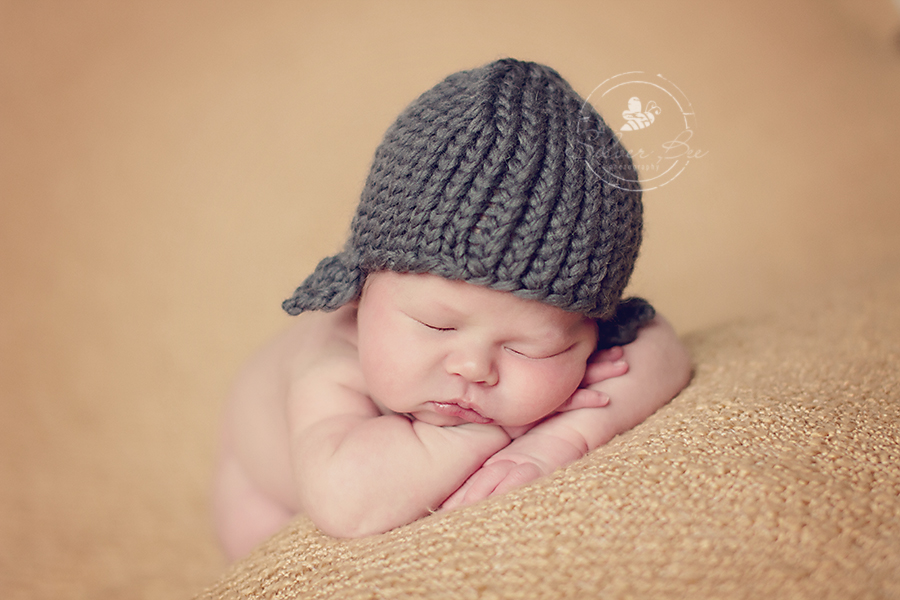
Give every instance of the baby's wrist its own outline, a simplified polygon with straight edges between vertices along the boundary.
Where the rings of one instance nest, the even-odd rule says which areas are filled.
[[[513,439],[503,427],[495,424],[481,424],[467,423],[465,424],[442,428],[444,429],[462,432],[469,443],[476,442],[470,446],[479,450],[485,449],[490,455],[507,446]]]

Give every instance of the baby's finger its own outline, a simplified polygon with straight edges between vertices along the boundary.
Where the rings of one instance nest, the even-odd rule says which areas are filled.
[[[506,477],[498,483],[490,495],[501,495],[511,490],[526,484],[540,477],[542,474],[539,468],[535,465],[531,463],[523,463],[518,465],[508,473]]]
[[[465,483],[443,502],[439,509],[441,511],[451,510],[462,505],[463,500],[471,484],[472,477],[470,477]]]
[[[444,511],[451,510],[458,507],[464,494],[464,489],[460,488],[444,501],[438,510],[439,512]]]
[[[509,472],[515,468],[516,464],[511,461],[505,460],[500,460],[487,466],[483,467],[470,478],[471,484],[466,492],[461,504],[463,506],[477,502],[492,495],[498,484],[504,480]]]
[[[589,362],[604,362],[602,361],[614,362],[623,358],[624,356],[624,349],[620,346],[615,346],[613,347],[597,351],[590,357]]]
[[[515,465],[510,461],[501,460],[486,466],[482,467],[470,476],[462,486],[447,499],[443,503],[440,510],[450,510],[476,502],[489,496],[496,486]]]
[[[605,361],[588,363],[582,383],[583,387],[603,381],[610,378],[623,375],[628,372],[629,366],[624,360],[620,359],[613,362]]]
[[[557,411],[562,412],[584,408],[600,408],[609,404],[610,398],[606,393],[595,390],[584,388],[579,388]]]

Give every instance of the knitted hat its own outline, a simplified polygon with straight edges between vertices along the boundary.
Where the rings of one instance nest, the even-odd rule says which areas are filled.
[[[292,315],[308,310],[334,310],[358,297],[367,274],[381,270],[432,274],[481,285],[597,318],[610,317],[631,274],[641,240],[642,216],[641,193],[631,159],[604,121],[553,69],[537,64],[508,59],[451,75],[408,106],[389,129],[377,151],[343,252],[323,260],[282,307]],[[620,188],[622,180],[634,181],[633,189]]]

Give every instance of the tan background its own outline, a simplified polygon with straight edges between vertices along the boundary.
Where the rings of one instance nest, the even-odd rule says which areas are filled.
[[[900,60],[897,13],[888,1],[639,2],[330,2],[67,2],[0,0],[0,596],[7,598],[185,598],[215,580],[224,567],[209,528],[206,498],[218,407],[236,367],[255,346],[289,322],[278,305],[320,258],[341,243],[372,153],[385,128],[404,105],[448,73],[506,55],[553,65],[584,95],[609,76],[634,69],[664,74],[689,96],[697,115],[696,147],[709,151],[670,185],[645,195],[646,239],[633,284],[685,333],[774,310],[781,302],[832,282],[865,278],[899,259]]]

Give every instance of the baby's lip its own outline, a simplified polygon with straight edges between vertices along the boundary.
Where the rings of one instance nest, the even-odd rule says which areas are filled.
[[[431,403],[436,413],[446,416],[456,417],[470,423],[485,424],[491,424],[493,420],[480,414],[477,410],[458,402],[439,402],[435,401]]]

